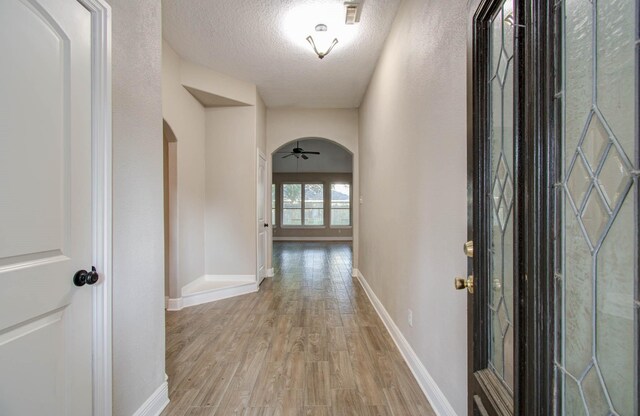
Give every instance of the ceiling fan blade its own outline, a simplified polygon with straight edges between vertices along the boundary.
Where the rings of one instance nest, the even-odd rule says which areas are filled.
[[[290,153],[286,155],[281,158],[285,158],[295,155],[292,153]]]
[[[308,160],[310,158],[304,154],[301,155],[301,156],[304,160]]]
[[[319,155],[320,153],[321,152],[313,151],[305,151],[301,153],[306,154],[312,154]]]

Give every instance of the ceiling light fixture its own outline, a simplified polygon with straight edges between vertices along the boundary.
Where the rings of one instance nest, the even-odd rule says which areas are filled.
[[[317,48],[313,38],[310,34],[306,39],[311,45],[313,48],[314,52],[318,55],[319,59],[323,59],[334,47],[338,43],[338,39],[334,38],[331,44],[325,52],[320,52]],[[316,32],[326,32],[328,27],[324,24],[317,24],[315,27]]]

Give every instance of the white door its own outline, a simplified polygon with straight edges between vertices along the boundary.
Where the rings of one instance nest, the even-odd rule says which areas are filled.
[[[90,415],[92,411],[92,286],[76,287],[73,282],[74,273],[81,269],[91,270],[92,251],[91,48],[91,13],[75,0],[0,0],[0,192],[0,414],[4,416],[21,415]]]
[[[259,152],[258,157],[257,188],[257,227],[258,231],[257,242],[257,278],[259,283],[263,280],[266,275],[266,266],[265,266],[267,242],[267,230],[268,226],[266,212],[266,201],[265,199],[267,194],[266,171],[266,157]]]

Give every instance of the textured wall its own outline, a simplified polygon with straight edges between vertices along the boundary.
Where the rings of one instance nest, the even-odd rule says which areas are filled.
[[[176,258],[177,262],[177,283],[171,285],[170,298],[179,298],[181,288],[204,274],[204,238],[205,172],[205,115],[204,108],[181,84],[181,71],[182,61],[166,42],[162,44],[162,106],[163,116],[176,136],[177,159],[178,251]]]
[[[161,97],[161,11],[160,0],[108,0],[112,7],[113,141],[113,415],[132,415],[164,381],[165,341],[164,327],[163,238],[163,144]]]
[[[206,196],[205,219],[205,275],[256,275],[256,230],[257,226],[256,207],[256,159],[257,155],[256,124],[256,107],[242,107],[211,108],[206,110]]]
[[[466,51],[467,8],[465,0],[406,0],[400,7],[360,110],[360,191],[364,202],[360,207],[360,270],[459,416],[466,414],[467,358],[466,335],[466,294],[453,290],[452,278],[465,275],[467,263],[461,249],[466,237],[467,212],[466,189]],[[413,309],[413,328],[407,324],[407,308]]]

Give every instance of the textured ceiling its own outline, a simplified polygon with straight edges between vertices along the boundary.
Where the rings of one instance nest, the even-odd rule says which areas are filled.
[[[360,2],[362,8],[360,24],[344,25],[344,0],[163,0],[163,36],[182,58],[234,77],[257,85],[261,95],[268,107],[351,108],[359,106],[395,14],[401,0],[364,0]],[[339,41],[331,53],[320,61],[304,38],[310,34],[317,38],[314,28],[319,22],[328,25],[329,43],[335,35]]]

